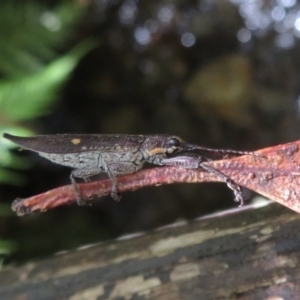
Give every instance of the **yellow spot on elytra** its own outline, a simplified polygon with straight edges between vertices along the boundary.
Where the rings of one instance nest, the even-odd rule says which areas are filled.
[[[150,156],[152,156],[156,154],[160,154],[165,153],[165,149],[163,148],[153,148],[155,149],[149,150],[147,151]]]
[[[70,141],[75,145],[80,144],[81,143],[81,139],[75,138]]]

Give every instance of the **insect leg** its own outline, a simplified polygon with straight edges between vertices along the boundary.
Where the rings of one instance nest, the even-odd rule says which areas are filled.
[[[181,154],[177,156],[169,158],[163,158],[159,161],[161,165],[178,167],[182,168],[191,169],[201,168],[210,173],[214,174],[225,182],[229,188],[233,190],[235,197],[235,202],[241,203],[238,205],[243,207],[244,202],[242,194],[242,190],[240,186],[233,181],[230,177],[218,170],[205,164],[209,160],[199,155],[192,153],[185,154]]]
[[[79,178],[83,178],[85,182],[86,182],[90,181],[89,177],[96,175],[103,172],[103,170],[99,168],[95,168],[93,169],[76,169],[72,171],[70,177],[73,188],[76,195],[77,204],[80,206],[82,206],[86,204],[86,202],[82,197],[80,189],[75,179],[75,177]]]
[[[158,164],[160,165],[167,166],[180,167],[178,168],[194,169],[199,168],[199,166],[202,162],[210,160],[198,155],[193,153],[189,153],[185,154],[181,153],[180,155],[166,158],[167,157],[160,157]]]
[[[106,157],[106,161],[104,161],[103,165],[105,166],[105,170],[107,173],[112,182],[112,185],[111,196],[115,201],[119,201],[121,197],[118,192],[118,187],[117,176],[121,175],[130,174],[136,172],[142,168],[144,161],[140,160],[139,157],[133,157],[133,159],[130,155],[129,158],[126,156],[122,158],[125,159],[132,159],[128,161],[123,161],[121,160],[117,162],[116,161],[112,161],[111,157]],[[107,163],[108,158],[109,159],[110,159],[109,163]]]
[[[230,177],[216,169],[209,166],[204,163],[200,163],[199,166],[200,167],[206,171],[215,175],[221,179],[226,183],[229,188],[233,190],[235,197],[234,201],[238,203],[239,203],[239,207],[242,207],[244,204],[244,200],[242,194],[242,190],[240,186],[233,181]]]
[[[107,168],[107,173],[112,182],[111,196],[113,199],[114,200],[118,202],[119,200],[120,202],[121,197],[118,193],[118,188],[117,186],[118,184],[116,176],[114,176],[114,175],[110,169],[108,165]]]
[[[80,206],[82,206],[86,204],[81,195],[81,192],[79,187],[77,183],[73,174],[74,171],[72,171],[70,177],[73,188],[76,196],[77,204]]]

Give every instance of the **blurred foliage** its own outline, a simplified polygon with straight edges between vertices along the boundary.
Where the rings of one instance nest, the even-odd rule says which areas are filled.
[[[81,7],[73,1],[63,2],[51,10],[40,3],[31,1],[27,2],[4,1],[1,5],[0,16],[0,28],[6,28],[0,31],[0,73],[3,77],[0,81],[0,110],[1,114],[0,133],[7,132],[18,135],[31,135],[31,131],[20,126],[18,122],[32,119],[48,113],[57,96],[58,92],[80,59],[95,44],[91,40],[83,42],[75,47],[72,51],[64,55],[59,54],[63,47],[70,38],[75,27],[82,15],[83,11]],[[8,167],[16,169],[24,169],[30,166],[29,162],[11,153],[9,149],[17,146],[0,138],[0,182],[19,184],[25,183],[23,177],[2,167]]]
[[[78,22],[82,17],[85,11],[81,5],[74,1],[65,1],[55,6],[47,6],[41,2],[35,1],[14,1],[7,0],[1,1],[0,20],[0,67],[0,183],[23,185],[26,181],[24,176],[10,169],[26,169],[32,165],[29,160],[10,151],[15,145],[3,139],[1,135],[5,132],[17,135],[29,135],[33,133],[19,122],[27,121],[49,113],[55,100],[57,99],[58,93],[76,66],[80,58],[95,45],[94,41],[88,40],[81,42],[65,55],[65,49],[72,40]],[[6,254],[16,250],[16,243],[0,239],[0,254]],[[2,204],[0,208],[0,216],[8,216],[12,214],[8,204]]]
[[[75,26],[82,14],[82,7],[78,5],[75,1],[65,1],[53,8],[49,8],[40,2],[36,1],[30,1],[2,0],[0,14],[0,28],[6,28],[0,31],[0,71],[1,77],[12,78],[23,76],[27,76],[43,69],[47,65],[50,60],[53,60],[59,56],[59,51],[69,40],[74,30]]]
[[[3,261],[3,259],[1,259],[1,256],[3,256],[3,258],[8,254],[9,254],[17,250],[18,249],[17,242],[12,240],[4,239],[0,239],[0,269]],[[10,208],[7,204],[0,204],[0,217],[5,217],[14,215]]]
[[[14,79],[9,79],[0,81],[0,109],[2,114],[11,120],[23,121],[37,117],[49,112],[49,105],[55,100],[55,96],[60,88],[76,65],[80,57],[89,50],[93,43],[91,42],[84,42],[83,44],[78,46],[72,51],[63,57],[59,58],[48,64],[40,71],[28,76],[24,76]]]

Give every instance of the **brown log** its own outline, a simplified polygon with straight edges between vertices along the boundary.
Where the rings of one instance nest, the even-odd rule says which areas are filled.
[[[263,208],[247,210],[238,209],[233,213],[226,213],[221,216],[203,219],[187,223],[176,224],[155,231],[95,245],[68,252],[18,267],[8,267],[0,273],[0,299],[69,299],[73,300],[94,299],[198,299],[283,299],[287,300],[300,299],[300,236],[299,232],[300,218],[298,214],[277,204],[273,204]]]

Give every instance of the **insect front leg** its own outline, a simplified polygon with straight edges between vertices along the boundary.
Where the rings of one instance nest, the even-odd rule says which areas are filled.
[[[160,160],[160,165],[166,166],[170,166],[182,168],[191,169],[195,169],[199,168],[201,163],[205,161],[209,161],[209,159],[207,159],[199,155],[191,153],[183,154],[181,153],[180,155],[167,158],[168,157],[161,157]]]
[[[225,182],[229,188],[233,190],[235,197],[235,202],[238,202],[240,207],[243,206],[244,202],[242,194],[242,190],[240,186],[233,181],[230,177],[218,170],[204,163],[210,160],[196,154],[190,153],[185,154],[179,154],[181,155],[169,158],[162,158],[160,161],[162,165],[169,166],[180,167],[178,168],[194,169],[201,168],[210,173],[214,174]]]
[[[224,181],[231,190],[233,190],[235,198],[234,201],[238,203],[239,203],[239,207],[242,207],[244,204],[244,200],[243,198],[241,186],[240,186],[233,181],[230,177],[216,169],[209,166],[204,163],[202,163],[198,165],[200,167],[206,171],[215,175]]]

